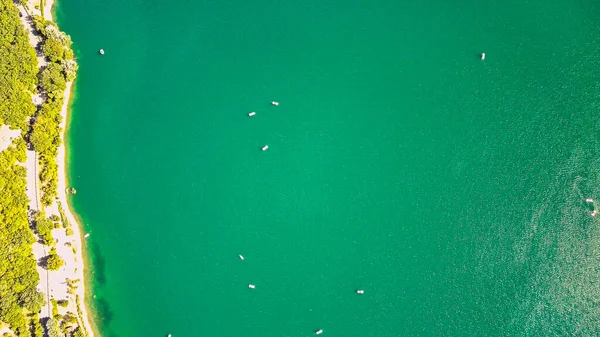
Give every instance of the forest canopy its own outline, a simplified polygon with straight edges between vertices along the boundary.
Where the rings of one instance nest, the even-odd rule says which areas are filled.
[[[34,320],[33,315],[38,312],[44,303],[44,296],[36,290],[39,281],[39,275],[36,269],[36,262],[31,248],[35,240],[28,221],[28,199],[26,195],[26,169],[18,163],[26,160],[26,146],[23,138],[18,138],[10,147],[0,153],[0,243],[0,310],[0,321],[6,323],[17,336],[31,336],[31,325]],[[38,69],[35,51],[29,43],[28,37],[19,19],[18,12],[11,0],[0,0],[0,120],[14,129],[20,129],[24,135],[28,130],[28,119],[34,115],[36,108],[32,101],[32,93],[36,90]]]

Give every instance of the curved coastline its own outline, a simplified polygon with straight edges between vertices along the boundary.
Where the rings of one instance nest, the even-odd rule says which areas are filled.
[[[66,152],[67,132],[69,117],[69,110],[72,98],[71,93],[75,80],[68,83],[64,92],[63,105],[60,112],[61,120],[60,124],[62,141],[58,148],[58,154],[56,158],[58,170],[58,199],[64,207],[65,214],[69,222],[74,225],[72,227],[74,237],[79,239],[74,241],[74,247],[76,251],[76,261],[74,261],[77,266],[77,276],[81,281],[79,286],[75,291],[77,297],[82,300],[78,303],[78,307],[81,311],[81,319],[86,331],[86,336],[91,337],[97,335],[95,327],[90,320],[90,316],[87,305],[86,288],[87,284],[85,274],[84,246],[83,245],[84,239],[80,220],[75,216],[67,196],[68,179],[67,173],[68,165]],[[52,13],[54,4],[54,0],[47,0],[44,4],[43,12],[46,20],[54,21],[54,17]]]

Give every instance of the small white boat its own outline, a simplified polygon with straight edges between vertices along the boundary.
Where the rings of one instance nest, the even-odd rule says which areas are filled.
[[[359,294],[364,294],[364,290],[360,289],[356,291],[358,295]]]
[[[487,54],[483,53],[481,55],[481,60],[485,60],[486,55]]]
[[[587,201],[585,202],[592,203],[593,203],[593,199],[589,198],[585,200]]]
[[[591,214],[592,217],[595,217],[597,215],[598,211],[596,210],[594,210]]]
[[[275,101],[272,101],[272,105],[277,106],[279,105],[279,102]]]
[[[262,147],[262,151],[266,151],[269,147],[270,146],[266,145]]]
[[[247,115],[251,117],[255,115],[257,114],[255,112],[251,112]]]
[[[168,334],[168,337],[172,337],[172,335],[170,334]]]
[[[244,256],[240,255],[239,254],[239,258],[242,260],[244,260]]]
[[[253,284],[249,284],[248,288],[249,287],[251,289],[255,289],[256,286]]]
[[[314,333],[317,335],[319,335],[323,333],[323,330],[321,329],[319,330],[318,330]]]
[[[91,235],[88,233],[84,235],[84,239],[85,237],[86,239]]]
[[[100,55],[104,55],[105,53],[103,49],[100,49],[99,52]]]

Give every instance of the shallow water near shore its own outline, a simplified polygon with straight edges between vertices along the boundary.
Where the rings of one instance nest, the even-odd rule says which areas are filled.
[[[585,198],[600,198],[598,163],[599,3],[592,1],[536,1],[507,3],[400,1],[259,1],[100,1],[59,1],[56,13],[60,27],[72,36],[80,65],[69,133],[70,182],[78,191],[72,203],[91,235],[86,243],[93,265],[91,279],[98,327],[104,336],[309,336],[321,328],[324,336],[512,336],[591,335],[599,332],[600,226]]]

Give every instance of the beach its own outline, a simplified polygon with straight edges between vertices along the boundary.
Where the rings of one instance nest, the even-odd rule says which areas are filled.
[[[94,330],[92,327],[86,304],[85,277],[85,267],[83,254],[85,249],[83,243],[87,242],[81,229],[81,226],[71,210],[67,196],[68,184],[66,172],[68,168],[67,164],[66,147],[68,120],[68,114],[71,91],[74,82],[68,82],[67,87],[65,91],[64,102],[61,112],[61,127],[62,133],[61,137],[62,141],[58,149],[57,163],[58,165],[58,198],[64,208],[65,215],[72,226],[74,240],[72,240],[76,251],[75,264],[75,271],[76,279],[80,279],[79,285],[76,290],[76,294],[81,300],[80,311],[85,329],[90,337],[94,337]]]

